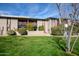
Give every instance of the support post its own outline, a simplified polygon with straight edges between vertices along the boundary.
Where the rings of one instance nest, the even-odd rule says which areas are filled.
[[[67,32],[66,37],[66,44],[67,48],[66,52],[70,53],[70,32]]]
[[[49,32],[51,35],[51,18],[49,21]]]
[[[69,53],[70,53],[70,32],[66,29],[68,29],[68,24],[65,24],[65,32],[66,44],[66,52]]]
[[[37,31],[39,31],[39,24],[37,20]]]

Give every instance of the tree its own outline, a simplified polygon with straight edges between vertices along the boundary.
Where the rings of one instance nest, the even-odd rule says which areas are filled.
[[[70,38],[69,38],[71,41],[71,36],[74,28],[74,24],[77,22],[74,21],[78,20],[79,14],[79,4],[73,3],[75,4],[71,4],[72,9],[72,13],[70,14],[70,18],[73,20],[70,32]],[[79,35],[78,35],[71,48],[71,52],[72,52],[76,42],[79,36]]]
[[[57,9],[58,9],[59,17],[59,24],[61,24],[61,4],[60,3],[56,3]]]
[[[59,16],[60,16],[60,19],[62,18],[62,16],[63,16],[63,18],[70,19],[71,20],[71,27],[70,30],[67,30],[69,34],[68,35],[66,35],[66,40],[67,40],[66,46],[67,45],[67,52],[72,52],[73,51],[73,48],[75,46],[75,43],[76,43],[77,39],[78,39],[79,35],[77,37],[73,44],[72,47],[70,45],[72,34],[74,28],[74,25],[76,23],[76,21],[79,18],[79,4],[77,4],[75,3],[73,4],[72,2],[71,4],[62,4],[62,8],[60,3],[55,5],[57,5],[58,11],[59,11]],[[64,15],[64,16],[63,15]],[[61,20],[60,20],[61,21]],[[64,25],[64,24],[63,25]]]

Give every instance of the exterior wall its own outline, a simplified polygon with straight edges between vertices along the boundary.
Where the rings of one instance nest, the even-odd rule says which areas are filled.
[[[4,29],[3,30],[3,34],[1,35],[6,35],[6,31],[7,29],[6,25],[7,23],[7,19],[0,18],[0,36],[2,31],[2,26]]]
[[[58,21],[56,20],[51,20],[51,24],[53,28],[54,27],[58,25]]]
[[[49,33],[50,35],[51,31],[52,22],[51,21],[53,20],[49,19],[51,20],[41,21],[38,20],[37,23],[37,27],[42,26],[42,24],[45,28],[44,32],[47,33]]]
[[[37,28],[40,29],[38,27],[43,25],[45,28],[44,32],[47,33],[48,33],[48,29],[49,31],[48,26],[49,26],[48,23],[50,22],[47,21],[37,20]]]
[[[18,20],[16,19],[11,19],[11,29],[17,29],[18,27]]]
[[[51,34],[51,25],[52,27],[51,23],[53,23],[51,21],[53,20],[49,19],[48,22],[48,33]]]
[[[43,25],[43,21],[41,20],[37,20],[37,31],[39,31],[39,26],[42,26]]]
[[[71,20],[68,20],[68,25],[71,25]]]
[[[0,36],[1,35],[7,35],[7,31],[8,27],[7,29],[8,25],[9,22],[10,25],[10,29],[14,30],[13,29],[15,28],[16,30],[18,27],[18,20],[16,19],[12,19],[0,18]],[[4,33],[2,34],[1,33],[2,31]],[[8,24],[7,22],[8,19]],[[3,31],[2,29],[3,26]],[[10,22],[11,20],[11,24]]]
[[[63,24],[68,24],[70,26],[72,22],[71,20],[65,20],[64,19]]]
[[[37,27],[42,26],[43,25],[43,21],[39,20],[37,20]]]
[[[19,28],[18,27],[18,19],[10,19],[4,18],[0,18],[0,35],[3,28],[3,35],[6,35],[7,33],[7,25],[8,27],[7,23],[7,19],[8,21],[8,22],[10,25],[11,30]],[[39,28],[38,27],[43,25],[45,28],[44,32],[47,33],[51,33],[51,28],[57,26],[58,25],[58,21],[56,20],[51,19],[47,20],[43,20],[45,21],[41,20],[37,20],[37,31]],[[67,21],[70,26],[71,22],[71,21],[69,20]],[[33,22],[33,24],[36,24],[36,22]],[[26,22],[25,23],[26,25]]]
[[[45,33],[49,33],[49,22],[48,21],[44,21],[45,31]]]

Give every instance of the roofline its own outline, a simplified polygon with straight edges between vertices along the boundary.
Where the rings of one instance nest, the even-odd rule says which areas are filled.
[[[45,20],[43,21],[51,19],[52,20],[58,20],[60,18],[56,18],[50,17],[44,19],[36,18],[32,18],[25,16],[20,16],[8,15],[0,15],[0,18],[7,18],[16,19],[20,20],[18,19],[23,19],[36,20]],[[70,19],[66,19],[62,18],[60,19],[68,20]]]
[[[33,18],[28,17],[24,16],[19,16],[7,15],[0,15],[0,18],[8,18],[19,19],[29,19],[40,20],[45,20],[45,19]]]

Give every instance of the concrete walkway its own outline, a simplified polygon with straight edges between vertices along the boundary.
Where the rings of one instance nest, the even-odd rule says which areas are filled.
[[[43,31],[28,31],[28,36],[50,36],[50,34],[46,33]]]

